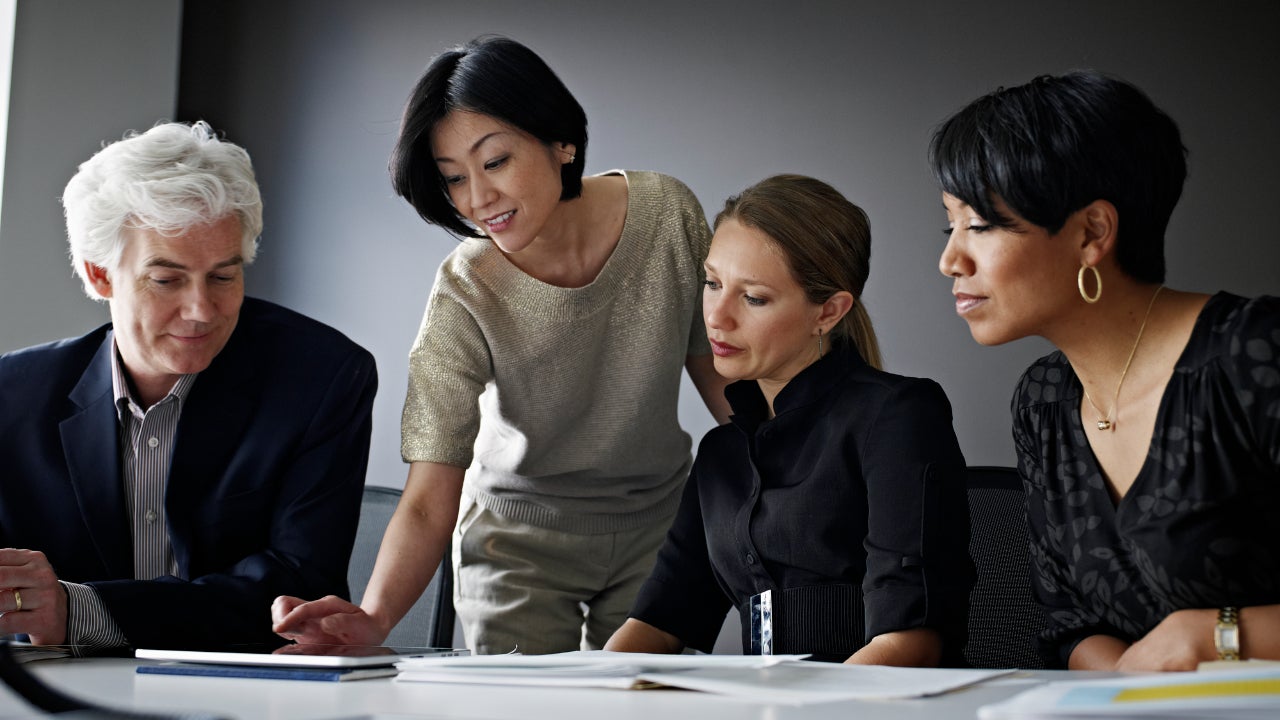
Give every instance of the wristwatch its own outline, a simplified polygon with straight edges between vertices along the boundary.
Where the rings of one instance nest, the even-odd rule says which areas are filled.
[[[1238,609],[1234,607],[1224,607],[1219,610],[1214,633],[1215,646],[1220,660],[1240,660],[1239,623],[1239,616]]]

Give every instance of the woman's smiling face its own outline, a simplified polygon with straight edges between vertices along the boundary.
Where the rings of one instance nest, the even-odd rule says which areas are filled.
[[[458,212],[485,233],[506,253],[517,253],[526,248],[537,238],[559,207],[562,192],[561,165],[570,161],[573,153],[571,146],[548,145],[523,131],[487,115],[454,109],[436,124],[431,133],[432,152],[451,201]]]

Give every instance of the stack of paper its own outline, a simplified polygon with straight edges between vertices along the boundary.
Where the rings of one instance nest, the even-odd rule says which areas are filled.
[[[709,692],[765,702],[798,704],[854,699],[887,699],[917,697],[941,693],[1001,675],[1009,671],[923,669],[841,665],[803,661],[804,655],[762,656],[691,655],[663,655],[596,651],[537,656],[508,655],[455,658],[413,658],[398,663],[397,682],[425,682],[621,688],[664,686]]]
[[[1280,670],[1272,668],[1254,670],[1174,673],[1093,681],[1054,682],[1028,690],[1006,701],[982,707],[978,716],[984,720],[1000,720],[1016,718],[1070,719],[1079,717],[1170,718],[1262,719],[1273,720],[1280,716]]]
[[[519,685],[626,688],[654,685],[646,676],[702,668],[758,669],[805,659],[806,655],[760,656],[710,656],[596,652],[581,651],[548,655],[526,656],[517,654],[452,658],[411,658],[397,663],[400,681]]]
[[[18,662],[23,663],[40,660],[68,658],[73,655],[74,646],[68,645],[33,645],[29,643],[10,641],[9,646],[9,652]]]

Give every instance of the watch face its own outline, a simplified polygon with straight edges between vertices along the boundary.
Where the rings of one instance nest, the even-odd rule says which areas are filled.
[[[1238,627],[1234,625],[1220,625],[1215,628],[1215,645],[1220,652],[1227,650],[1236,650],[1238,647]]]
[[[1221,660],[1239,660],[1239,636],[1238,611],[1233,607],[1227,607],[1220,610],[1214,633],[1214,640],[1216,649]]]

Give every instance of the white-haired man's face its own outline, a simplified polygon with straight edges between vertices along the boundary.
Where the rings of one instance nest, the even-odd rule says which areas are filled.
[[[117,267],[109,269],[87,264],[86,270],[95,289],[109,302],[116,340],[124,364],[145,408],[164,398],[180,375],[204,371],[226,344],[236,325],[244,294],[244,261],[241,255],[241,230],[238,218],[231,214],[219,220],[192,228],[177,236],[167,236],[147,227],[127,230],[126,244]]]

